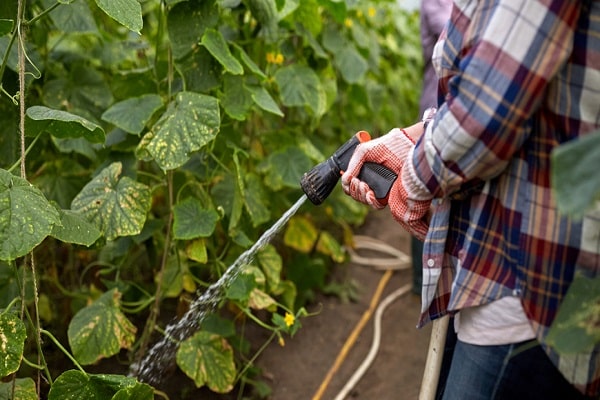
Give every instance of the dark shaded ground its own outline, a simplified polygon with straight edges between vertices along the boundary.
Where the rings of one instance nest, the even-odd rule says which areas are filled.
[[[334,274],[337,279],[351,279],[359,284],[359,299],[355,302],[344,302],[336,297],[319,296],[317,305],[308,307],[309,312],[321,310],[319,314],[302,320],[303,326],[293,338],[287,338],[285,346],[270,345],[259,359],[258,364],[263,370],[266,382],[273,388],[272,400],[296,400],[313,399],[347,339],[367,309],[384,272],[367,266],[350,263],[338,267]],[[431,325],[419,331],[415,327],[418,317],[420,302],[419,296],[409,292],[388,306],[383,314],[381,344],[373,363],[348,397],[355,399],[416,399],[420,389],[431,329]],[[373,332],[373,317],[367,323],[320,398],[324,399],[334,399],[367,355],[372,344]],[[379,239],[398,248],[410,255],[410,239],[391,217],[388,211],[384,210],[370,215],[365,224],[357,233]],[[412,268],[395,271],[385,287],[381,300],[398,288],[412,281]]]

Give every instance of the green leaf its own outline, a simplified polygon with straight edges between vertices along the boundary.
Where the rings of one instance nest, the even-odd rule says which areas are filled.
[[[335,60],[335,64],[340,71],[345,81],[351,84],[361,81],[368,69],[367,61],[362,57],[353,45],[346,45],[341,51],[336,54]]]
[[[63,208],[69,208],[73,199],[81,189],[88,181],[85,177],[88,173],[78,162],[71,157],[53,157],[53,160],[49,160],[43,163],[40,168],[44,173],[38,175],[32,178],[32,183],[41,190],[49,201],[53,201]]]
[[[139,0],[95,0],[96,4],[108,15],[115,20],[132,31],[139,33],[143,27],[142,12],[142,8]]]
[[[101,232],[82,215],[76,212],[69,210],[59,210],[61,225],[54,225],[51,235],[57,239],[67,243],[71,243],[90,246],[101,236]]]
[[[142,133],[146,125],[157,110],[161,108],[163,104],[160,96],[153,94],[147,94],[139,97],[131,98],[125,100],[117,103],[112,106],[102,114],[102,119],[116,126],[129,133],[138,135]]]
[[[193,48],[197,47],[199,39],[202,37],[206,29],[216,27],[219,20],[219,9],[215,1],[187,1],[179,3],[172,7],[169,12],[167,18],[167,27],[172,49],[173,55],[176,59],[180,59],[188,54]]]
[[[253,226],[258,226],[269,221],[271,214],[270,210],[266,201],[267,197],[260,178],[255,173],[249,173],[245,179],[246,190],[244,192],[244,204],[247,211],[251,218]]]
[[[26,337],[26,329],[24,324],[15,313],[5,311],[0,316],[0,349],[3,349],[0,353],[0,378],[7,376],[17,371],[19,368],[24,349],[24,344]]]
[[[73,200],[71,209],[84,215],[99,227],[109,241],[121,236],[135,235],[141,232],[145,222],[147,213],[151,204],[151,196],[150,189],[145,185],[135,181],[128,177],[120,177],[123,165],[119,162],[115,162],[102,170],[96,177],[91,180]]]
[[[104,294],[90,305],[78,311],[70,322],[68,329],[68,340],[75,358],[83,365],[91,364],[102,358],[112,356],[118,353],[122,348],[127,349],[131,348],[135,340],[136,327],[132,324],[120,310],[120,303],[121,293],[116,289],[112,289]]]
[[[286,245],[304,253],[309,253],[313,248],[318,237],[318,231],[312,222],[308,219],[302,216],[294,216],[288,223],[288,225],[284,234],[284,242]]]
[[[98,33],[98,29],[92,11],[91,11],[87,2],[75,1],[77,2],[70,2],[69,7],[57,7],[51,11],[49,15],[55,27],[64,32],[73,33]],[[46,8],[50,7],[56,1],[46,0],[43,3]]]
[[[223,337],[231,337],[236,335],[236,327],[235,322],[231,319],[227,319],[226,317],[222,317],[216,314],[209,314],[202,320],[201,325],[201,330],[212,333],[217,334]]]
[[[580,218],[590,207],[594,200],[600,198],[600,175],[597,168],[600,164],[600,130],[590,134],[576,140],[568,142],[554,149],[552,153],[551,176],[552,186],[556,193],[558,209],[562,212]]]
[[[318,0],[302,0],[292,16],[294,16],[294,20],[298,22],[314,36],[318,36],[322,30],[323,20],[321,8]]]
[[[277,304],[275,300],[265,292],[258,288],[254,288],[250,294],[248,302],[248,307],[256,310],[260,310],[267,309]]]
[[[236,58],[231,53],[227,44],[227,43],[220,32],[214,29],[207,29],[202,37],[201,43],[219,62],[225,69],[228,72],[234,75],[242,75],[244,71],[242,66]]]
[[[59,213],[44,197],[41,191],[22,178],[16,176],[5,170],[0,169],[0,260],[13,260],[28,253],[40,243],[51,231],[55,224],[60,224]]]
[[[307,156],[299,149],[295,147],[288,147],[287,149],[271,154],[268,159],[269,167],[267,179],[268,183],[272,185],[274,189],[284,185],[293,188],[298,188],[299,183],[301,178],[304,173],[312,168],[313,164]]]
[[[19,287],[19,283],[17,279],[16,270],[15,268],[1,261],[0,262],[0,309],[8,306],[13,299],[18,298],[20,294]]]
[[[48,394],[48,400],[104,400],[111,399],[152,400],[153,396],[148,389],[148,385],[137,382],[135,378],[127,377],[122,375],[102,374],[89,374],[76,370],[68,370],[60,375],[53,383]]]
[[[76,138],[83,137],[89,141],[95,143],[104,143],[105,139],[105,134],[103,129],[96,124],[84,118],[65,111],[56,110],[43,106],[31,106],[26,112],[28,125],[27,126],[27,134],[30,136],[35,136],[39,133],[45,131],[58,138]]]
[[[257,106],[266,111],[273,114],[283,117],[284,115],[275,101],[264,87],[252,85],[247,87],[251,94],[252,99]]]
[[[257,257],[263,272],[265,275],[268,288],[272,291],[278,287],[281,281],[281,274],[283,267],[282,259],[275,247],[271,245],[267,245],[258,253]]]
[[[266,74],[259,67],[250,57],[244,50],[243,48],[233,42],[232,45],[239,53],[239,57],[244,64],[250,69],[250,71],[262,78],[265,79],[267,78]]]
[[[252,14],[259,24],[261,28],[260,34],[264,37],[266,42],[271,43],[276,41],[278,36],[278,24],[279,18],[276,5],[274,0],[246,0]]]
[[[212,55],[203,46],[196,46],[189,55],[177,61],[178,70],[183,76],[185,83],[185,89],[190,92],[207,93],[214,89],[220,87],[222,76],[222,67]]]
[[[162,287],[163,293],[161,294],[163,297],[172,298],[178,297],[183,291],[183,278],[185,273],[188,272],[188,267],[184,262],[180,262],[181,259],[177,257],[169,257],[165,266],[163,273],[155,274],[155,281],[162,283]]]
[[[220,97],[221,103],[226,113],[232,118],[241,121],[245,120],[253,103],[252,98],[244,86],[244,82],[242,77],[230,75],[225,75],[223,83],[223,95]]]
[[[243,303],[247,302],[253,289],[257,287],[257,284],[254,276],[250,274],[238,274],[230,285],[227,289],[226,296],[229,299],[239,301]]]
[[[175,239],[182,240],[188,240],[200,237],[207,237],[213,234],[219,217],[216,211],[212,209],[205,209],[200,201],[191,196],[174,206],[174,223],[173,227]]]
[[[555,348],[558,353],[565,354],[589,353],[600,341],[600,277],[588,278],[581,275],[577,275],[569,288],[561,305],[547,337],[547,344]]]
[[[319,110],[319,91],[321,91],[319,78],[313,70],[308,67],[295,64],[282,68],[277,71],[274,78],[279,88],[282,101],[284,105],[292,107],[295,106],[307,106],[315,112]]]
[[[330,256],[332,260],[338,263],[342,263],[345,259],[345,252],[343,248],[335,238],[330,233],[326,231],[322,231],[319,237],[317,244],[317,249],[319,252]]]
[[[187,243],[185,248],[186,256],[192,260],[202,264],[206,264],[208,260],[208,256],[205,239],[202,238],[192,240]]]
[[[0,262],[0,308],[8,306],[15,298],[19,298],[21,295],[20,287],[25,286],[25,302],[29,303],[34,299],[32,278],[30,273],[28,273],[28,268],[21,266],[17,269],[2,262]]]
[[[133,386],[121,389],[113,396],[111,400],[152,400],[155,398],[154,393],[154,389],[149,385],[138,382]]]
[[[113,103],[113,95],[104,75],[99,71],[82,63],[74,64],[66,76],[51,80],[45,82],[42,93],[43,103],[47,106],[57,110],[64,108],[82,110],[93,113],[95,115],[99,115]]]
[[[14,20],[10,19],[0,19],[0,36],[6,35],[12,31],[14,24]]]
[[[224,338],[218,335],[200,331],[188,339],[182,342],[177,352],[176,359],[178,365],[182,371],[192,379],[193,379],[197,387],[206,386],[211,390],[217,393],[226,393],[232,390],[236,375],[236,371],[232,348]]]
[[[35,382],[30,378],[16,378],[15,381],[14,393],[14,397],[12,397],[13,389],[13,382],[0,382],[0,399],[27,400],[38,400],[38,395],[37,395]]]
[[[199,150],[216,137],[220,127],[220,113],[217,98],[201,94],[189,92],[179,92],[172,103],[170,103],[167,110],[152,128],[151,132],[145,135],[137,150],[150,154],[163,170],[170,170],[181,166],[188,161],[192,152]]]

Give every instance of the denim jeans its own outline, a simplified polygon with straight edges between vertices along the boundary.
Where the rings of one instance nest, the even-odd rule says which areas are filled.
[[[446,383],[443,389],[443,400],[578,400],[586,398],[569,383],[552,363],[536,340],[513,344],[494,346],[483,346],[473,345],[457,341],[454,351]]]

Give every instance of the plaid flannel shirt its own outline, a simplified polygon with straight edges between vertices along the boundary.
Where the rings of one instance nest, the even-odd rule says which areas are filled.
[[[591,277],[600,275],[600,208],[588,212],[583,220],[574,220],[558,213],[550,182],[550,153],[560,144],[592,132],[600,127],[600,2],[587,0],[455,0],[451,18],[434,52],[433,60],[438,74],[441,104],[435,117],[412,152],[410,196],[419,199],[433,198],[434,209],[423,253],[423,308],[419,325],[462,308],[484,304],[508,295],[518,296],[538,338],[564,376],[584,392],[597,395],[600,387],[600,347],[590,353],[561,358],[544,343],[544,339],[575,273],[582,272]]]

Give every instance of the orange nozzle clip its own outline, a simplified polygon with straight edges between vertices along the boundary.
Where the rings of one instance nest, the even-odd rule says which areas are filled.
[[[358,138],[360,143],[363,143],[371,140],[371,137],[369,133],[365,131],[360,131],[356,133],[356,137]]]

